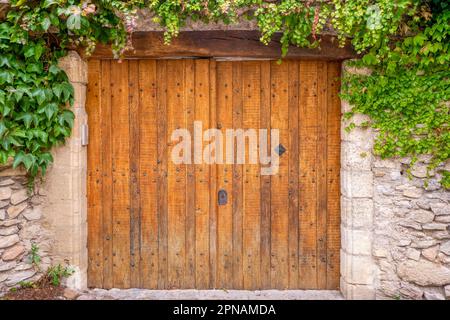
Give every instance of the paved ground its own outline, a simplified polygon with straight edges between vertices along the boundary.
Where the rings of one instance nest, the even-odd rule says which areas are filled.
[[[231,300],[235,299],[240,300],[327,300],[342,300],[343,298],[339,291],[305,290],[288,290],[284,291],[276,290],[251,291],[239,290],[156,290],[134,289],[113,289],[109,290],[97,289],[93,289],[82,293],[77,299],[80,300],[175,300],[179,299],[194,300]]]

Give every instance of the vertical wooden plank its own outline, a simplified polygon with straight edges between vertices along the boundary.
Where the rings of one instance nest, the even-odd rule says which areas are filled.
[[[168,115],[167,98],[167,61],[163,60],[156,61],[157,71],[157,135],[158,137],[157,142],[158,146],[157,150],[158,160],[157,158],[158,170],[157,191],[158,227],[158,289],[168,289],[168,210],[167,203],[168,193],[167,170],[168,166],[167,135],[167,119]]]
[[[101,116],[102,112],[101,95],[100,91],[101,87],[101,62],[98,60],[91,60],[88,65],[89,69],[87,93],[87,103],[86,108],[90,118],[89,132],[91,139],[88,149],[88,181],[87,185],[88,203],[88,275],[88,287],[102,287],[103,283],[103,242],[101,230],[102,226],[102,173],[102,153],[97,151],[102,148],[101,139],[102,120]]]
[[[243,99],[243,130],[253,130],[255,134],[256,144],[256,148],[252,150],[251,140],[246,148],[246,155],[247,159],[244,168],[243,178],[244,182],[243,193],[244,210],[243,221],[243,242],[245,250],[243,256],[244,284],[244,288],[254,290],[260,288],[260,175],[258,141],[258,135],[260,115],[260,62],[253,61],[242,63]],[[249,153],[254,153],[256,160],[255,164],[250,163],[252,155]]]
[[[318,129],[317,138],[318,136],[317,151],[317,169],[316,173],[317,185],[317,271],[317,286],[321,289],[326,289],[327,283],[327,63],[323,61],[319,61],[317,66],[318,76],[318,121],[317,125]]]
[[[113,180],[113,287],[130,288],[130,213],[129,158],[130,147],[129,144],[129,116],[128,93],[128,62],[124,61],[121,63],[113,62],[111,71],[112,101],[112,127],[114,128],[112,138]]]
[[[272,176],[271,187],[271,270],[271,287],[285,290],[288,286],[289,275],[288,264],[288,228],[288,202],[288,168],[290,151],[288,147],[289,143],[288,94],[288,66],[287,62],[280,65],[273,61],[271,67],[272,83],[271,92],[272,96],[271,105],[271,129],[279,129],[280,135],[280,142],[287,150],[279,159],[279,169],[277,174]]]
[[[340,265],[339,261],[340,239],[340,121],[341,117],[340,102],[338,94],[340,90],[340,68],[341,66],[339,62],[328,62],[328,92],[327,107],[328,111],[327,124],[327,196],[327,212],[328,216],[327,223],[327,289],[337,289],[339,286]]]
[[[260,270],[261,274],[261,288],[271,288],[270,266],[271,244],[270,245],[271,233],[271,202],[270,204],[271,196],[271,175],[261,175],[260,188],[261,192],[260,203],[261,221],[260,219],[261,259],[261,266]],[[271,93],[270,95],[271,67],[269,61],[263,61],[261,64],[261,71],[260,76],[261,80],[260,109],[260,129],[267,129],[268,137],[267,155],[270,155],[272,148],[270,143],[271,113]]]
[[[187,165],[186,170],[186,248],[185,279],[184,288],[195,288],[195,168],[193,163]],[[185,94],[186,116],[186,127],[192,136],[194,132],[195,110],[195,67],[194,60],[185,60]],[[191,153],[191,162],[193,157]]]
[[[243,289],[243,256],[243,195],[243,182],[242,178],[243,174],[242,165],[235,164],[233,167],[233,190],[232,192],[233,206],[233,283],[234,289]],[[233,89],[233,95],[232,99],[233,105],[233,128],[242,128],[243,124],[242,77],[242,62],[235,62],[233,65],[232,83]],[[234,150],[237,150],[235,141],[234,146]]]
[[[195,267],[196,275],[196,289],[203,289],[209,288],[210,269],[209,268],[209,220],[210,200],[210,165],[203,162],[195,166],[195,196],[196,218],[195,217],[196,239],[195,247],[196,263]],[[201,122],[203,126],[209,126],[210,121],[209,108],[210,99],[209,88],[209,60],[195,60],[195,120]],[[200,147],[201,152],[203,152],[203,147]],[[201,132],[201,137],[203,137],[203,132]]]
[[[159,225],[158,216],[157,198],[158,190],[157,186],[158,172],[158,152],[157,133],[158,127],[157,119],[160,111],[157,107],[157,97],[156,60],[141,60],[139,63],[139,111],[138,113],[140,122],[139,147],[140,152],[139,163],[139,174],[140,178],[139,182],[141,217],[141,235],[140,233],[141,250],[140,271],[141,287],[145,288],[154,289],[158,288],[158,223]]]
[[[169,288],[181,288],[184,280],[185,262],[185,235],[186,189],[186,164],[175,164],[171,157],[172,147],[179,141],[171,141],[172,132],[177,129],[185,128],[186,125],[184,97],[184,60],[171,60],[167,62],[167,85],[168,93],[167,97],[168,117],[168,125],[167,138],[171,147],[169,150],[168,171],[168,268]]]
[[[129,182],[130,186],[130,268],[131,278],[130,285],[134,288],[140,287],[140,242],[141,238],[140,233],[140,227],[141,223],[140,212],[139,169],[139,164],[140,154],[139,149],[140,145],[139,140],[140,130],[139,97],[139,63],[136,59],[129,62],[129,80],[128,84],[129,90],[129,128],[130,146],[129,161],[130,165],[129,172],[130,178]]]
[[[113,287],[113,221],[112,190],[113,186],[112,173],[112,129],[111,124],[112,120],[111,99],[111,62],[106,60],[101,62],[101,115],[102,127],[101,144],[103,181],[102,190],[103,224],[101,230],[103,238],[103,256],[104,260],[103,265],[103,288],[108,289]]]
[[[313,61],[300,61],[300,119],[299,126],[300,128],[299,171],[300,200],[299,213],[299,286],[303,289],[313,289],[317,288],[317,267],[316,263],[317,251],[316,243],[317,239],[317,223],[316,219],[317,213],[317,183],[316,179],[317,163],[317,123],[318,113],[317,109],[318,105],[317,96],[317,62]]]
[[[209,214],[210,222],[209,242],[210,256],[210,278],[209,283],[211,288],[216,288],[217,264],[217,196],[216,192],[217,176],[217,165],[211,165],[210,170],[210,216]],[[210,128],[217,128],[216,103],[216,64],[215,60],[210,60],[209,65],[209,88],[210,98],[209,102],[210,120]]]
[[[290,61],[288,62],[289,76],[288,88],[289,136],[289,189],[288,193],[289,197],[289,214],[288,221],[289,228],[288,232],[289,244],[289,288],[294,289],[298,288],[298,228],[299,224],[298,221],[299,217],[298,212],[299,205],[298,201],[299,189],[298,181],[299,165],[298,166],[299,157],[298,153],[299,147],[299,119],[299,65],[298,61]]]
[[[232,245],[233,197],[232,193],[233,165],[226,162],[226,153],[224,148],[223,158],[225,163],[217,165],[217,190],[216,194],[221,190],[225,190],[228,195],[228,202],[224,205],[219,205],[217,209],[217,288],[233,288],[232,281],[233,276],[232,271],[232,256],[233,250]],[[225,140],[226,134],[226,130],[233,127],[233,112],[232,98],[233,94],[232,81],[232,62],[217,62],[217,123]]]

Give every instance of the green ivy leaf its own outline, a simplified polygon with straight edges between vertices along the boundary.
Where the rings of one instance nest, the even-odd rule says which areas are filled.
[[[34,164],[36,159],[35,158],[32,154],[25,154],[22,159],[22,163],[23,163],[26,169],[26,170],[30,170],[30,169]]]
[[[0,138],[4,136],[3,135],[7,132],[7,128],[4,122],[5,121],[0,121]]]
[[[41,88],[38,88],[33,91],[33,97],[35,97],[39,105],[42,105],[46,100],[46,95],[45,90]]]
[[[75,117],[72,111],[68,110],[64,110],[59,116],[59,123],[62,127],[63,126],[66,124],[71,128],[73,127]]]
[[[44,31],[47,31],[51,25],[51,21],[49,17],[45,17],[42,21],[41,24]]]
[[[13,165],[14,170],[16,168],[22,163],[23,163],[24,157],[24,153],[25,152],[22,151],[18,152],[14,158]]]
[[[24,52],[24,56],[27,58],[33,57],[35,54],[35,45],[32,44],[30,45],[25,46]]]
[[[38,113],[45,113],[45,116],[46,114],[48,120],[52,120],[50,119],[57,113],[58,109],[58,105],[55,103],[48,103],[50,104],[43,105],[38,111]]]
[[[33,120],[34,120],[34,115],[30,113],[25,113],[17,118],[17,120],[21,120],[24,121],[24,122],[26,129],[29,129]]]
[[[43,7],[41,8],[47,8],[53,5],[58,3],[58,1],[54,0],[45,0],[41,6]]]
[[[2,55],[1,57],[0,55],[0,67],[5,67],[3,66],[11,67],[8,57]]]
[[[43,68],[41,63],[31,63],[27,65],[26,71],[29,73],[41,73],[43,72]]]
[[[13,81],[13,76],[12,72],[11,72],[7,70],[1,70],[0,73],[0,85],[6,84],[4,83],[11,84]]]
[[[4,163],[3,164],[7,162],[9,157],[8,152],[5,150],[0,150],[0,163]]]
[[[57,73],[61,72],[61,69],[56,65],[54,64],[50,66],[49,69],[49,73],[53,74],[54,75],[59,74]]]

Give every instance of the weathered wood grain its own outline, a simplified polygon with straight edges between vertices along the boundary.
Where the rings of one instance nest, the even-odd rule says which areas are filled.
[[[139,63],[139,109],[138,114],[140,122],[139,125],[139,149],[140,153],[139,158],[139,193],[141,225],[140,236],[140,286],[144,288],[158,288],[159,260],[159,241],[158,230],[159,226],[158,207],[158,188],[157,184],[158,180],[158,125],[157,121],[159,110],[158,111],[157,88],[157,66],[155,60],[141,60]]]
[[[126,57],[133,58],[160,58],[183,57],[245,57],[278,59],[281,55],[281,49],[280,42],[281,34],[275,34],[272,40],[267,46],[260,42],[261,35],[259,31],[237,30],[232,30],[228,31],[193,31],[181,32],[177,37],[173,38],[170,45],[164,45],[163,32],[137,32],[133,34],[133,41],[134,51],[126,53]],[[301,48],[290,46],[287,58],[306,59],[343,60],[357,57],[349,42],[343,49],[339,47],[337,39],[333,36],[324,35],[321,39],[321,43],[320,48],[315,49]],[[112,58],[112,52],[110,46],[106,45],[98,45],[92,57],[99,58]]]
[[[101,116],[102,112],[101,95],[101,62],[97,60],[89,62],[89,75],[88,79],[89,83],[87,90],[88,91],[87,110],[92,116],[92,123],[89,129],[89,136],[91,137],[92,143],[88,145],[88,170],[87,174],[88,180],[87,184],[88,202],[88,209],[91,213],[88,218],[88,240],[92,245],[88,247],[88,257],[89,261],[88,266],[88,287],[98,287],[103,285],[103,259],[102,234],[97,231],[101,229],[103,223],[102,218],[102,190],[103,182],[102,153],[92,149],[101,144],[102,130]]]
[[[109,288],[143,287],[153,289],[191,288],[204,289],[335,289],[339,287],[340,210],[339,199],[340,119],[339,84],[340,62],[286,60],[280,65],[273,61],[215,61],[208,59],[147,60],[126,60],[121,63],[105,60],[90,60],[87,110],[90,121],[90,143],[88,149],[88,226],[89,286]],[[279,171],[273,176],[262,176],[260,169],[268,164],[249,163],[249,138],[246,142],[246,164],[236,164],[237,141],[233,136],[234,153],[232,161],[215,146],[216,157],[224,159],[222,164],[202,162],[204,148],[213,141],[196,142],[202,154],[192,154],[193,164],[175,163],[171,159],[172,148],[178,141],[170,141],[173,130],[187,128],[194,138],[194,121],[203,122],[203,130],[218,129],[222,134],[226,146],[226,129],[280,129],[280,142],[287,150],[280,158]],[[224,189],[229,196],[226,205],[218,205],[218,191]],[[269,153],[277,147],[270,141]]]
[[[116,62],[111,64],[111,98],[112,126],[114,129],[112,132],[112,167],[113,187],[112,191],[113,233],[113,287],[129,288],[131,284],[130,279],[130,265],[131,261],[130,252],[130,186],[129,182],[130,176],[130,165],[129,161],[130,149],[129,110],[128,61],[121,63]]]

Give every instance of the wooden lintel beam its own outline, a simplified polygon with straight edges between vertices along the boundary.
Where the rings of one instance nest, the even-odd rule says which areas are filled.
[[[137,59],[140,58],[164,58],[193,57],[242,58],[267,59],[278,59],[281,55],[281,47],[279,41],[281,34],[276,34],[271,42],[267,45],[262,44],[259,39],[260,35],[259,31],[240,30],[224,31],[216,31],[190,31],[180,32],[179,36],[173,39],[170,45],[165,45],[163,39],[163,32],[136,32],[133,36],[134,51],[126,53],[125,58]],[[330,60],[343,60],[358,57],[349,44],[342,48],[338,46],[338,41],[336,37],[331,35],[322,35],[320,48],[312,49],[300,48],[293,46],[290,47],[287,58],[317,59]],[[93,55],[93,58],[113,58],[110,46],[106,45],[99,45]]]

